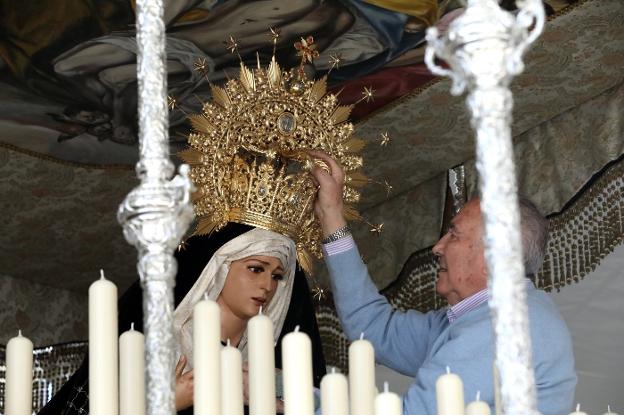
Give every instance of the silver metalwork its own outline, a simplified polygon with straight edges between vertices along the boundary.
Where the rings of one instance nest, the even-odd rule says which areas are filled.
[[[515,16],[499,8],[497,0],[469,0],[465,13],[451,23],[447,33],[441,39],[435,27],[427,31],[426,63],[434,74],[451,77],[453,81],[451,93],[457,96],[468,89],[467,103],[472,115],[472,126],[476,130],[477,144],[477,168],[480,175],[481,205],[485,223],[486,258],[490,273],[489,284],[491,292],[490,308],[492,313],[496,340],[496,364],[500,372],[503,412],[507,415],[523,415],[538,414],[535,388],[527,310],[525,277],[522,257],[516,182],[512,151],[511,126],[512,95],[509,88],[512,77],[523,70],[522,55],[542,31],[544,23],[544,10],[540,0],[517,1],[520,12]],[[433,62],[436,55],[447,62],[450,69],[441,68]]]
[[[453,214],[455,215],[459,212],[466,202],[466,196],[467,198],[466,190],[465,167],[463,164],[452,168],[448,170],[448,178],[449,188],[452,196],[453,208]]]
[[[175,413],[174,390],[174,370],[173,305],[173,288],[177,265],[172,253],[192,220],[193,212],[190,200],[191,183],[188,176],[189,169],[187,165],[182,165],[178,175],[172,178],[174,167],[169,158],[165,40],[164,9],[162,0],[137,0],[137,12],[138,74],[140,159],[135,169],[142,183],[130,192],[119,208],[117,217],[124,229],[124,234],[128,242],[138,249],[138,269],[143,289],[144,328],[146,341],[147,401],[147,414],[152,415],[171,415]]]

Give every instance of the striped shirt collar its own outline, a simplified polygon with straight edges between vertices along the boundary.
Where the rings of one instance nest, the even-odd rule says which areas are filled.
[[[484,289],[480,291],[452,306],[448,308],[446,312],[449,323],[453,323],[459,318],[468,312],[473,310],[488,300],[488,289]]]

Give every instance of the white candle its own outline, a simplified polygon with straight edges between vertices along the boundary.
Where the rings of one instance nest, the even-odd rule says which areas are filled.
[[[466,408],[466,415],[490,415],[491,413],[489,405],[485,402],[480,400],[480,392],[477,392],[476,399],[475,401],[469,403]]]
[[[352,342],[348,350],[349,364],[349,389],[351,413],[361,415],[374,415],[374,399],[376,395],[375,382],[375,369],[374,350],[372,344],[368,341],[363,339],[364,335],[363,332],[359,340]]]
[[[440,376],[436,382],[436,394],[438,411],[437,412],[438,415],[463,415],[465,409],[463,384],[459,376],[450,372],[450,370],[447,366],[447,373]]]
[[[220,309],[216,302],[209,300],[202,300],[195,305],[193,313],[193,352],[194,412],[198,414],[221,414],[221,409],[221,366],[220,362],[221,340],[221,328]]]
[[[275,415],[276,411],[275,376],[273,325],[269,317],[262,315],[262,308],[258,315],[249,320],[247,331],[248,335],[249,377],[249,403],[250,415]]]
[[[606,413],[602,415],[618,415],[618,414],[611,411],[610,405],[608,405],[608,409]]]
[[[119,379],[120,415],[145,415],[146,411],[145,376],[145,339],[143,334],[134,329],[134,323],[132,323],[131,329],[123,333],[119,339],[120,381]]]
[[[22,335],[20,329],[17,336],[10,339],[6,348],[6,372],[5,395],[5,410],[6,415],[32,415],[32,394],[33,372],[33,343],[27,338]]]
[[[587,413],[581,411],[580,408],[580,403],[577,403],[576,410],[570,413],[570,415],[587,415]]]
[[[282,339],[282,354],[284,389],[284,407],[286,415],[314,415],[314,405],[311,342],[309,336],[305,333],[299,331],[299,326],[297,326],[294,332],[289,333]]]
[[[326,375],[322,378],[320,386],[321,392],[321,407],[323,415],[349,415],[348,396],[348,384],[346,376],[340,373],[336,373],[335,368],[332,368],[332,372]]]
[[[493,367],[493,375],[494,395],[495,411],[496,415],[502,415],[502,404],[500,390],[500,378],[497,366],[494,360]]]
[[[388,386],[388,382],[384,382],[384,391],[376,396],[375,401],[375,415],[402,415],[402,402],[400,398],[396,393],[390,392]]]
[[[105,279],[103,271],[101,269],[101,278],[90,285],[89,293],[89,415],[117,415],[119,410],[118,388],[118,334],[117,311],[117,289],[114,283]]]
[[[221,349],[222,401],[222,415],[243,415],[242,365],[242,357],[241,353],[237,348],[230,346],[230,342],[228,338],[227,346]]]

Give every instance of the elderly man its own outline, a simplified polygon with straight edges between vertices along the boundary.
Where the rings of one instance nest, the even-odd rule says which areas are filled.
[[[355,340],[363,331],[374,346],[376,361],[415,379],[403,398],[403,413],[411,415],[436,415],[435,381],[448,366],[463,379],[465,396],[470,400],[480,391],[481,399],[494,406],[493,378],[494,340],[487,300],[487,269],[482,238],[483,226],[478,198],[472,199],[453,220],[450,229],[432,249],[439,260],[440,266],[436,290],[448,302],[449,308],[423,314],[413,310],[403,313],[392,308],[373,283],[353,241],[342,213],[342,193],[344,173],[334,160],[321,153],[313,152],[314,156],[322,159],[331,167],[331,174],[318,167],[312,172],[320,186],[315,208],[323,229],[325,255],[338,315],[349,340]],[[571,409],[576,379],[570,335],[565,324],[550,298],[527,278],[526,286],[536,385],[539,411],[545,415],[564,415]],[[530,202],[523,201],[521,205],[522,233],[526,272],[531,275],[538,270],[543,259],[547,235],[547,222]]]

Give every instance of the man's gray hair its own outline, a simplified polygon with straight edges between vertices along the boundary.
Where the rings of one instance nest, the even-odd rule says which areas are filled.
[[[535,205],[527,198],[519,195],[518,199],[521,224],[521,234],[523,249],[525,271],[527,275],[535,275],[539,271],[546,253],[546,247],[548,239],[548,221],[541,213]]]

